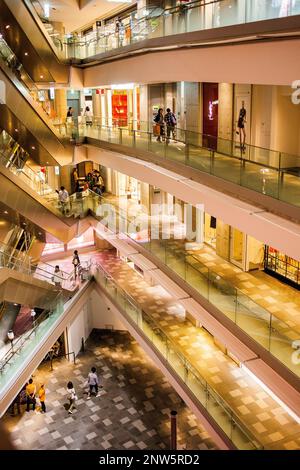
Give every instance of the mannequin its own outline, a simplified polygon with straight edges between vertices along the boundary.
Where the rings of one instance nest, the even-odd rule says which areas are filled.
[[[245,151],[245,146],[246,134],[245,130],[246,116],[246,110],[244,106],[246,102],[242,101],[242,106],[239,112],[239,115],[237,127],[238,129],[237,134],[239,134],[240,138],[240,147],[242,151]]]

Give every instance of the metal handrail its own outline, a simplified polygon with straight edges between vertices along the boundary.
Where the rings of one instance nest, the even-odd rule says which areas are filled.
[[[98,270],[103,273],[104,277],[107,278],[107,273],[109,277],[108,280],[114,284],[115,288],[119,290],[124,298],[129,300],[133,305],[137,305],[137,309],[141,311],[142,315],[144,314],[160,333],[162,337],[166,338],[166,341],[170,343],[178,356],[182,358],[185,366],[188,366],[189,370],[191,370],[194,376],[203,383],[204,380],[206,389],[208,392],[213,394],[218,402],[234,423],[241,427],[243,431],[255,446],[257,439],[248,428],[248,427],[236,414],[231,407],[217,391],[208,383],[206,379],[202,377],[200,373],[190,361],[186,357],[185,351],[176,343],[174,341],[172,337],[162,329],[158,322],[147,313],[143,308],[139,307],[136,301],[125,289],[118,285],[116,281],[98,261],[96,264]],[[243,430],[245,426],[247,430]]]
[[[184,253],[180,255],[185,261],[183,262],[190,264],[191,267],[198,271],[201,276],[205,276],[200,270],[199,268],[190,263],[186,259],[187,257],[192,258],[199,264],[203,266],[207,271],[207,279],[209,280],[211,277],[218,278],[224,282],[228,286],[233,289],[236,295],[235,303],[238,304],[239,300],[238,297],[248,299],[253,306],[262,311],[268,316],[270,317],[270,322],[273,317],[280,323],[285,326],[284,330],[285,329],[293,331],[298,334],[300,334],[296,329],[294,329],[290,326],[283,320],[260,305],[256,302],[250,297],[243,293],[239,288],[235,286],[223,277],[211,269],[206,267],[201,261],[192,254],[188,253]],[[112,201],[103,196],[97,195],[91,191],[94,195],[98,197],[101,204],[103,200],[105,204],[109,204],[115,208],[119,209],[118,205]],[[275,332],[276,331],[290,344],[290,340],[286,334],[281,332],[274,328]],[[134,220],[134,216],[132,219],[129,217],[124,218],[119,211],[118,215],[122,220],[126,222]],[[163,245],[166,251],[167,241],[157,240]],[[126,235],[130,238],[130,233],[129,235],[126,231]],[[127,225],[122,224],[123,228]],[[96,214],[93,215],[97,218]]]
[[[11,348],[0,360],[0,373],[2,374],[5,368],[9,363],[20,351],[23,347],[24,342],[28,340],[36,331],[40,325],[43,321],[50,317],[53,312],[54,308],[53,307],[50,309],[46,309],[40,314],[36,320],[34,320],[32,328],[30,328],[23,333],[13,344]],[[61,291],[57,296],[53,302],[53,305],[58,303],[61,298]],[[29,333],[29,335],[25,334]]]

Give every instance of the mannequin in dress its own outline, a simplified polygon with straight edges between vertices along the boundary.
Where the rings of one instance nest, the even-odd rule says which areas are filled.
[[[245,130],[246,116],[246,110],[244,106],[246,102],[242,101],[242,106],[239,112],[238,124],[237,125],[238,130],[237,133],[239,134],[240,138],[240,146],[243,151],[245,151],[245,146],[246,134]]]

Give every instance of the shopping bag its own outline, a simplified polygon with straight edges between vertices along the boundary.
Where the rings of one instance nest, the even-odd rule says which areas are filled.
[[[156,124],[153,126],[153,134],[157,136],[161,135],[160,134],[160,125]]]

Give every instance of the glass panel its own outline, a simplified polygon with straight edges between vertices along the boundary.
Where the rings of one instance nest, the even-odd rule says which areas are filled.
[[[236,323],[253,338],[266,349],[269,350],[270,324],[271,319],[271,315],[264,309],[250,299],[250,298],[238,291],[237,294],[237,300]]]

